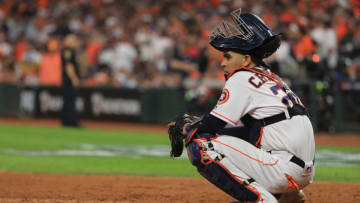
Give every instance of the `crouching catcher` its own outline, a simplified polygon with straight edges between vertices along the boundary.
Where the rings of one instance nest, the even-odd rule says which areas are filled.
[[[315,172],[315,145],[313,128],[306,109],[301,100],[279,76],[271,72],[271,67],[263,60],[276,52],[281,42],[280,35],[275,33],[256,15],[249,13],[241,13],[240,9],[234,11],[214,29],[210,35],[210,45],[223,53],[221,64],[226,82],[216,105],[210,112],[199,118],[185,114],[177,117],[174,122],[169,123],[169,136],[172,148],[170,153],[171,157],[181,156],[185,143],[190,161],[198,170],[201,175],[222,190],[241,202],[247,201],[256,202],[299,202],[303,201],[301,190],[312,182]],[[289,200],[290,197],[295,197],[296,201]]]

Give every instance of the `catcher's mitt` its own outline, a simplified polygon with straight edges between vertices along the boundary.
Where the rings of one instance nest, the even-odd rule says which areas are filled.
[[[168,133],[171,145],[170,157],[180,157],[183,151],[184,145],[183,141],[185,137],[184,138],[183,131],[184,125],[188,123],[192,123],[197,117],[188,115],[189,114],[184,114],[177,116],[174,121],[168,124]]]

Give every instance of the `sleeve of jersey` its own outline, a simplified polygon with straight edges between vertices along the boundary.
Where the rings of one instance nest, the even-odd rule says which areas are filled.
[[[249,87],[248,76],[245,74],[241,74],[237,73],[230,78],[226,83],[221,95],[215,107],[210,113],[212,115],[228,123],[236,126],[241,117],[245,115],[250,111],[252,99],[251,94]]]

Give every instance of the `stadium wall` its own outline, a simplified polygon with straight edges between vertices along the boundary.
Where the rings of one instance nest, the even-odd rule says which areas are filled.
[[[109,87],[79,87],[77,97],[76,106],[81,119],[94,120],[122,121],[157,124],[165,124],[172,119],[178,114],[184,112],[188,112],[192,105],[198,105],[185,100],[186,89],[180,88],[140,89],[132,89]],[[326,92],[319,90],[318,85],[314,82],[304,81],[302,82],[296,82],[291,85],[292,88],[302,100],[305,105],[309,107],[311,118],[315,131],[340,132],[360,132],[360,84],[355,84],[344,82],[340,83]],[[22,86],[10,84],[0,84],[0,117],[21,117],[44,118],[60,118],[62,105],[62,88],[55,86]]]

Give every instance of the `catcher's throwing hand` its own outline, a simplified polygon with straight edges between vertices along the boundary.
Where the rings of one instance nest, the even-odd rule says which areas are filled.
[[[178,157],[182,154],[184,146],[183,140],[184,140],[186,134],[187,134],[186,130],[186,126],[193,122],[193,121],[199,117],[194,116],[191,116],[187,114],[183,114],[178,116],[177,116],[174,121],[170,122],[168,125],[168,132],[169,138],[171,145],[170,157]]]

